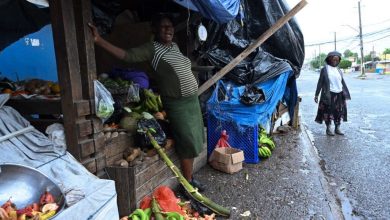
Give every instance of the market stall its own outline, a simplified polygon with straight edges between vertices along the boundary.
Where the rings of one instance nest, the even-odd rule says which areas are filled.
[[[205,107],[213,89],[206,90],[225,74],[229,73],[224,79],[232,80],[241,85],[247,84],[268,83],[268,87],[274,86],[266,96],[273,99],[265,104],[268,111],[256,112],[262,117],[261,124],[270,119],[279,101],[287,97],[289,110],[293,115],[296,102],[296,90],[295,79],[299,74],[300,67],[303,61],[303,39],[299,30],[294,22],[287,23],[276,36],[262,45],[262,49],[255,50],[259,45],[249,45],[275,21],[277,17],[282,17],[287,10],[279,0],[275,4],[283,7],[267,7],[275,5],[261,1],[244,1],[227,14],[231,22],[221,25],[220,21],[209,20],[204,18],[220,17],[216,14],[207,14],[207,5],[196,5],[200,13],[189,13],[187,9],[179,6],[170,1],[148,1],[136,4],[107,4],[103,1],[91,1],[96,4],[92,10],[91,2],[78,0],[70,1],[56,0],[50,2],[50,12],[57,67],[59,93],[51,90],[54,84],[48,85],[51,94],[43,94],[43,99],[32,98],[28,99],[14,98],[8,103],[25,116],[38,115],[38,117],[28,117],[29,121],[42,131],[50,124],[57,122],[63,123],[68,152],[90,172],[96,176],[115,180],[117,192],[121,192],[117,199],[120,215],[125,215],[138,206],[141,199],[162,184],[175,185],[172,174],[155,153],[146,147],[139,153],[140,148],[136,126],[140,118],[154,118],[164,124],[164,109],[159,100],[158,94],[153,87],[153,81],[146,78],[153,71],[143,64],[128,66],[94,47],[87,24],[93,20],[108,40],[124,48],[140,45],[151,39],[150,20],[151,15],[164,8],[176,15],[179,21],[176,27],[177,42],[182,52],[191,58],[201,84],[212,78],[210,83],[202,88],[200,98],[206,118],[208,113]],[[99,105],[95,98],[96,87],[93,86],[98,79],[109,91],[115,102],[114,110]],[[209,142],[196,164],[196,170],[205,164],[207,155],[214,146],[214,141],[219,138],[219,130],[208,130]],[[252,51],[245,50],[246,60],[232,59],[247,47]],[[250,10],[257,7],[261,8],[268,19]],[[139,85],[147,81],[148,85],[138,89],[134,94],[134,82]],[[170,156],[177,163],[173,150],[166,146],[164,141],[163,147],[167,147]],[[256,146],[252,162],[258,162],[257,143],[255,139]],[[208,39],[198,30],[210,31]],[[259,20],[269,20],[262,26],[256,26]],[[104,15],[96,13],[96,7],[100,8]],[[268,56],[269,52],[277,53],[278,57]],[[237,17],[239,5],[242,11],[239,18]],[[52,118],[53,114],[62,116],[57,118]],[[257,139],[257,131],[251,138]],[[138,75],[138,79],[127,77]],[[151,5],[155,6],[150,9],[144,10]],[[44,116],[50,115],[51,119]],[[229,70],[223,67],[228,66]]]

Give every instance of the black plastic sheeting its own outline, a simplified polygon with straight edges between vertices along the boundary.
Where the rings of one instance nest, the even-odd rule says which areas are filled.
[[[124,10],[122,4],[123,6],[123,1],[121,0],[115,0],[111,1],[103,0],[92,0],[93,21],[96,26],[98,29],[99,33],[103,35],[109,33],[111,30],[117,16],[118,15]]]
[[[224,25],[220,25],[215,22],[208,23],[209,38],[203,47],[199,51],[210,63],[218,68],[222,68],[238,55],[272,26],[279,19],[287,13],[289,9],[283,0],[268,1],[262,0],[241,0],[244,10],[244,16],[242,20],[235,19]],[[304,60],[304,42],[303,35],[297,23],[293,18],[275,33],[257,49],[225,76],[227,78],[239,84],[251,84],[261,82],[278,75],[290,69],[293,69],[295,76],[298,77]]]
[[[50,23],[50,16],[48,8],[39,8],[35,5],[25,0],[0,0],[0,13],[1,17],[0,22],[0,52],[9,45],[28,34],[33,33],[39,30],[44,26]]]

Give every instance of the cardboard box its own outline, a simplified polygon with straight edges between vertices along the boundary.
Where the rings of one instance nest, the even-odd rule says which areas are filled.
[[[240,171],[242,168],[242,163],[244,160],[244,155],[243,151],[238,149],[226,147],[220,148],[216,147],[213,151],[209,158],[209,162],[211,166],[215,169],[231,174]]]

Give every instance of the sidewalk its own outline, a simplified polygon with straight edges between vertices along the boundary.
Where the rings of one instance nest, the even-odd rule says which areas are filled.
[[[343,219],[342,215],[334,198],[330,193],[326,179],[321,169],[321,162],[313,145],[305,129],[297,131],[290,128],[288,132],[281,134],[274,134],[275,142],[277,146],[270,158],[263,160],[257,164],[245,164],[243,170],[232,175],[226,174],[216,170],[207,165],[195,174],[195,177],[207,185],[207,189],[203,194],[222,206],[229,207],[232,209],[232,214],[229,219]],[[247,211],[251,212],[247,218],[240,215]]]

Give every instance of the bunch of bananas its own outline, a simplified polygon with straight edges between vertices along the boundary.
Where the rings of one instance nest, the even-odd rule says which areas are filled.
[[[259,147],[258,150],[259,156],[263,158],[269,158],[272,154],[271,150],[267,147],[265,146],[261,146],[263,147]]]
[[[154,113],[157,112],[161,111],[163,108],[160,95],[157,95],[155,94],[151,91],[147,89],[143,89],[144,97],[143,105],[146,111]]]
[[[263,158],[269,158],[272,154],[271,150],[272,151],[274,150],[276,146],[271,137],[268,137],[267,133],[266,133],[265,129],[259,126],[258,131],[258,148],[259,156]]]

